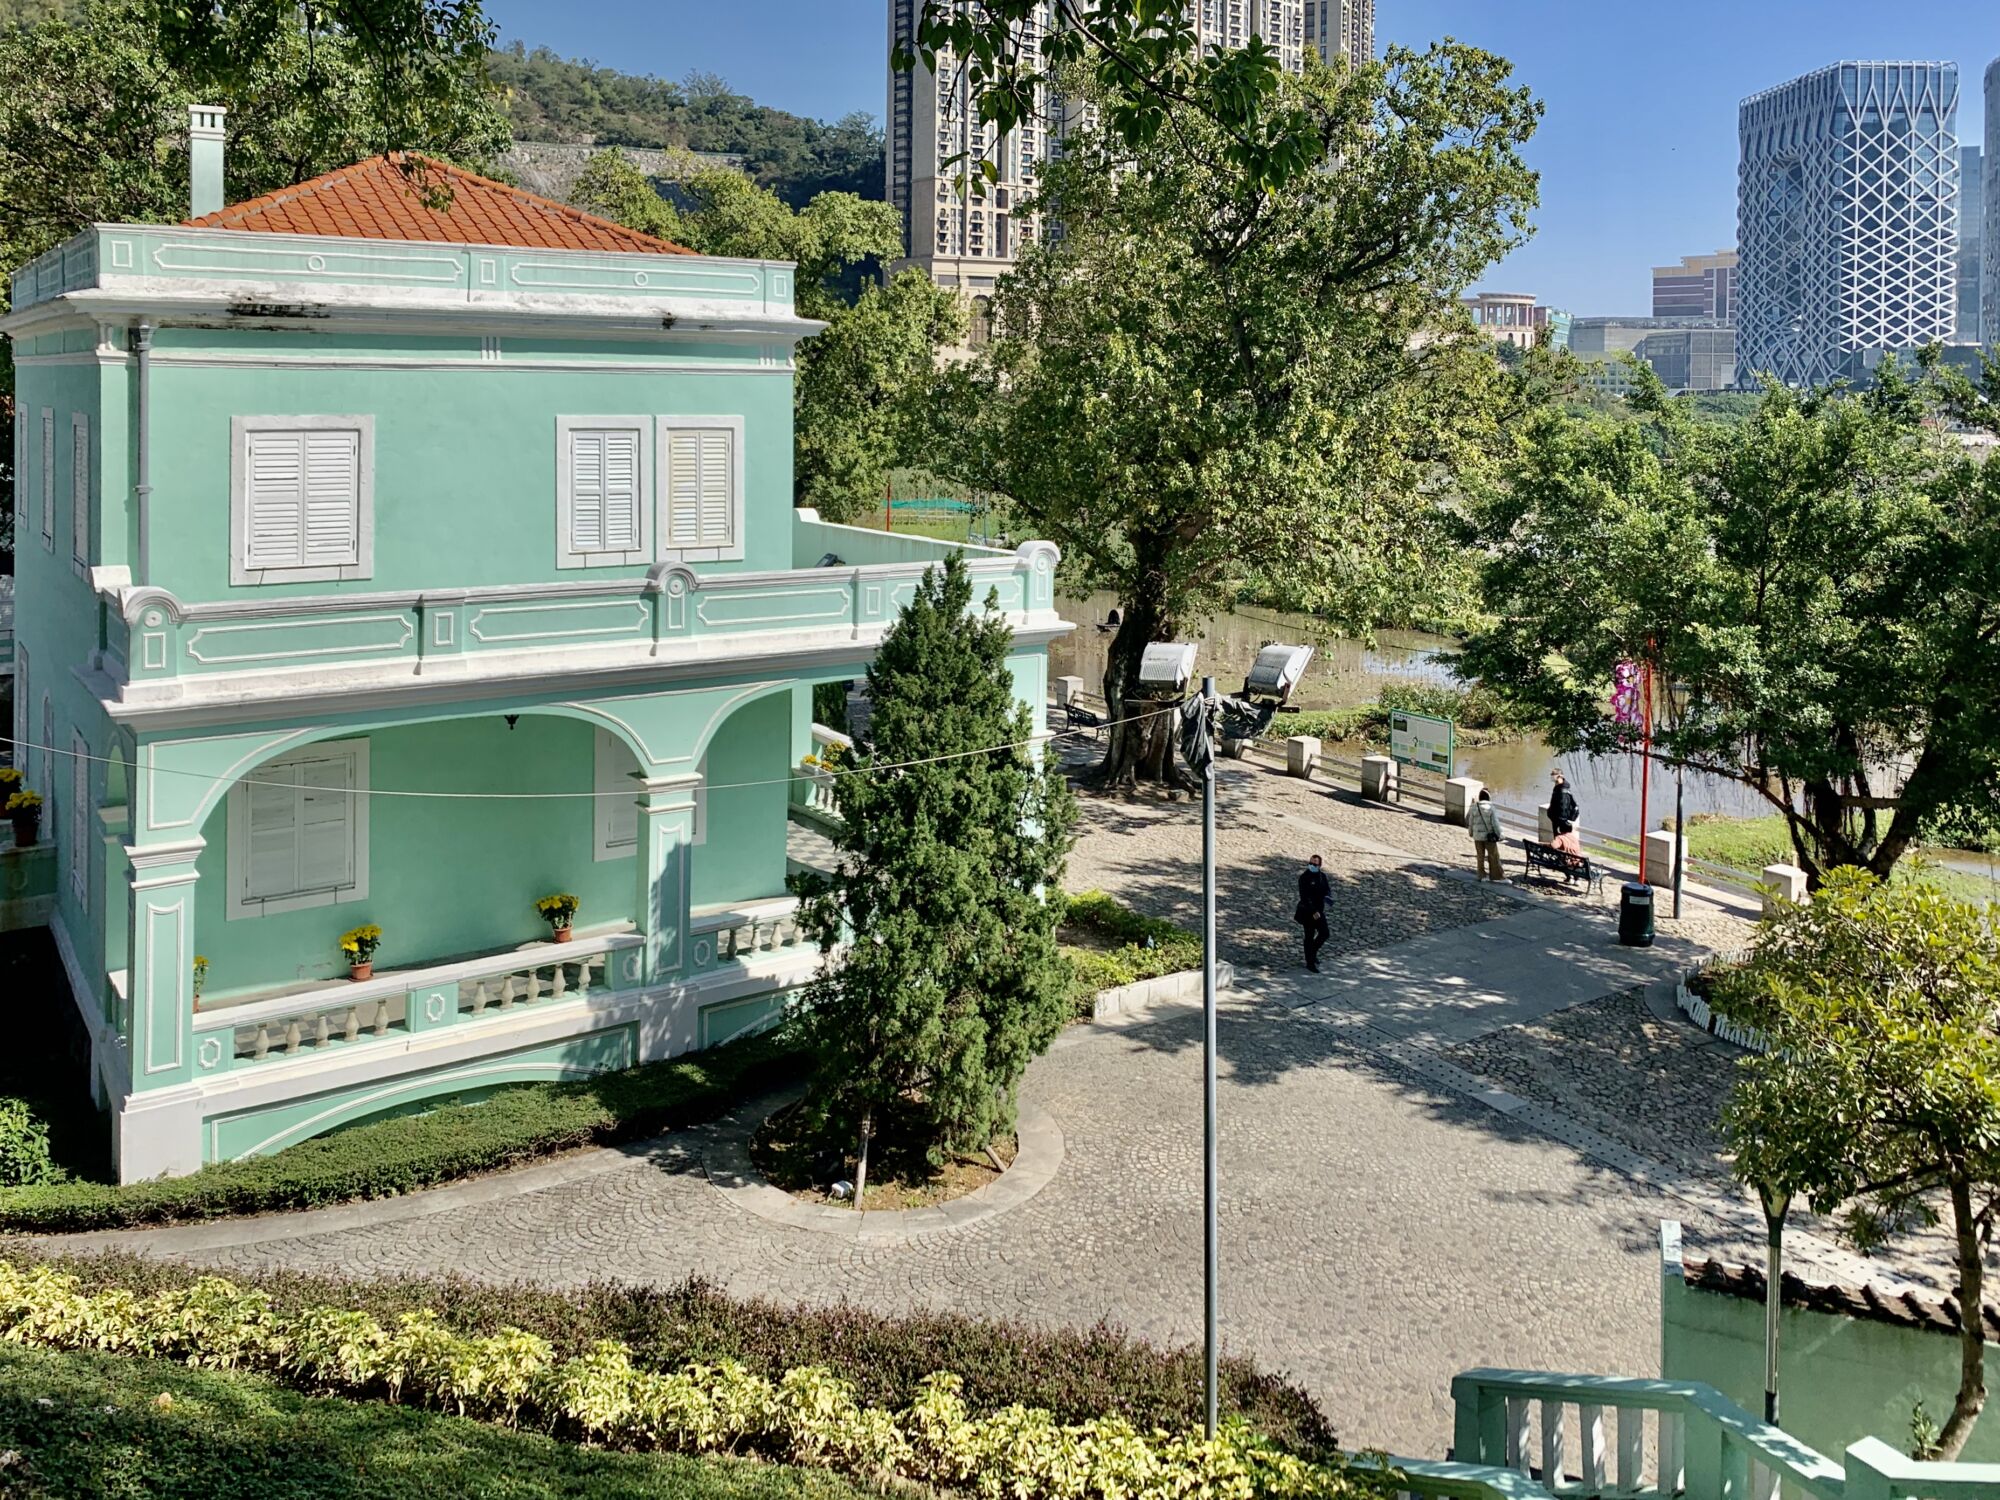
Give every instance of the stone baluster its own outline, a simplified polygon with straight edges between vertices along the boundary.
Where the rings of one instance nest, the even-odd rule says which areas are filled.
[[[321,1011],[316,1018],[314,1046],[318,1048],[324,1048],[329,1042],[332,1031],[330,1019],[327,1012]]]
[[[479,1014],[487,1007],[491,999],[486,982],[482,979],[476,984],[470,1008],[470,1012],[475,1015]]]
[[[601,961],[587,958],[578,965],[577,984],[577,994],[579,999],[587,999],[590,988],[593,963]]]
[[[286,1027],[285,1044],[285,1050],[288,1055],[296,1054],[301,1046],[301,1029],[299,1019],[295,1017],[289,1020]]]
[[[560,1000],[567,992],[566,966],[560,961],[554,965],[551,987],[549,992],[551,1000]]]
[[[387,997],[383,997],[378,1001],[372,1028],[373,1034],[378,1037],[385,1035],[388,1029],[390,1013],[389,1001]]]
[[[347,1042],[353,1042],[357,1040],[361,1029],[359,1006],[351,1005],[347,1010],[343,1032],[343,1039]]]
[[[262,1060],[268,1055],[270,1048],[270,1039],[268,1023],[260,1023],[257,1028],[252,1054],[253,1058],[257,1060]]]

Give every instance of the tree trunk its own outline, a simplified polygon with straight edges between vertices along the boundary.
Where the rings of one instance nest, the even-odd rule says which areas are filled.
[[[1958,1268],[1957,1300],[1960,1312],[1960,1380],[1951,1415],[1927,1457],[1950,1461],[1958,1460],[1985,1403],[1983,1307],[1983,1250],[1972,1206],[1970,1181],[1962,1176],[1953,1176],[1950,1189]]]
[[[1147,586],[1157,575],[1147,574],[1131,596],[1120,598],[1121,620],[1108,651],[1103,689],[1110,723],[1107,750],[1098,772],[1108,784],[1134,786],[1141,779],[1188,787],[1194,784],[1173,758],[1174,718],[1154,710],[1167,706],[1160,700],[1134,697],[1142,656],[1149,643],[1170,639],[1174,628],[1158,586]]]

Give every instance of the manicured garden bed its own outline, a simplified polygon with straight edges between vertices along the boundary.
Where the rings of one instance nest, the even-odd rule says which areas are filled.
[[[1101,890],[1070,896],[1059,939],[1072,973],[1071,994],[1076,1016],[1089,1018],[1096,994],[1107,989],[1200,967],[1202,954],[1199,935],[1166,920],[1144,916]]]
[[[721,1115],[741,1101],[802,1077],[806,1056],[782,1030],[698,1053],[583,1080],[509,1087],[476,1104],[448,1106],[420,1115],[359,1126],[299,1144],[276,1155],[214,1165],[191,1175],[123,1186],[87,1181],[0,1190],[0,1232],[61,1233],[295,1209],[399,1194],[581,1147],[640,1138]]]
[[[302,1395],[268,1379],[236,1372],[190,1369],[169,1361],[77,1352],[53,1352],[0,1345],[0,1492],[30,1500],[124,1500],[209,1500],[226,1495],[278,1500],[434,1500],[463,1496],[591,1500],[848,1500],[883,1493],[832,1473],[729,1458],[610,1452],[404,1406]]]
[[[890,1316],[851,1306],[811,1308],[737,1298],[698,1278],[665,1288],[599,1284],[575,1292],[479,1283],[462,1277],[349,1278],[266,1272],[255,1283],[281,1313],[330,1305],[363,1312],[390,1328],[406,1313],[433,1310],[446,1328],[464,1336],[489,1336],[513,1327],[546,1339],[560,1358],[581,1355],[600,1339],[616,1339],[630,1348],[634,1364],[655,1370],[732,1359],[771,1380],[800,1365],[822,1366],[853,1385],[862,1404],[894,1410],[914,1400],[926,1376],[947,1369],[962,1378],[965,1402],[975,1413],[1019,1405],[1048,1410],[1058,1422],[1080,1422],[1106,1413],[1122,1416],[1142,1430],[1198,1427],[1202,1418],[1201,1357],[1196,1349],[1162,1349],[1106,1327],[1051,1331],[941,1312]],[[1317,1456],[1332,1452],[1336,1441],[1322,1412],[1300,1388],[1245,1361],[1224,1359],[1221,1406],[1291,1451]],[[48,1263],[77,1276],[85,1292],[120,1287],[141,1295],[192,1288],[206,1275],[199,1267],[141,1256],[48,1257],[19,1242],[0,1242],[0,1262],[19,1268]]]

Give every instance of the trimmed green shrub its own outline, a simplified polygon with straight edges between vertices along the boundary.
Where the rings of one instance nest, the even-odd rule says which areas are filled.
[[[537,1497],[541,1500],[880,1500],[882,1492],[822,1469],[801,1469],[745,1459],[617,1453],[410,1407],[296,1394],[264,1376],[193,1369],[154,1359],[0,1346],[0,1492],[25,1497],[173,1500],[255,1497],[259,1500],[444,1500],[448,1497]]]
[[[477,1104],[446,1106],[425,1114],[348,1129],[302,1143],[277,1154],[211,1166],[188,1176],[120,1186],[78,1181],[0,1190],[0,1231],[57,1233],[275,1211],[395,1195],[570,1149],[642,1137],[718,1116],[743,1098],[792,1082],[803,1073],[806,1057],[783,1029],[702,1052],[581,1080],[510,1087]]]
[[[959,1375],[972,1410],[1041,1407],[1065,1424],[1116,1414],[1142,1430],[1187,1428],[1203,1421],[1200,1351],[1160,1348],[1107,1328],[1051,1330],[948,1313],[885,1315],[854,1306],[803,1307],[736,1298],[697,1278],[669,1288],[597,1284],[572,1293],[525,1285],[497,1286],[460,1277],[351,1278],[260,1271],[258,1291],[274,1311],[289,1315],[328,1305],[365,1313],[383,1329],[407,1329],[406,1316],[414,1314],[438,1351],[442,1336],[488,1337],[512,1327],[545,1339],[560,1359],[579,1358],[605,1339],[625,1345],[634,1363],[650,1370],[733,1361],[773,1381],[798,1366],[824,1366],[854,1386],[863,1405],[900,1409],[915,1400],[927,1375],[945,1368]],[[1336,1451],[1335,1438],[1319,1408],[1301,1389],[1240,1359],[1222,1361],[1221,1407],[1291,1451],[1313,1457]],[[0,1245],[0,1261],[24,1272],[43,1262],[75,1277],[85,1292],[187,1295],[205,1276],[200,1268],[153,1257],[122,1254],[39,1259],[19,1242]]]
[[[1168,920],[1144,916],[1103,891],[1091,891],[1068,897],[1063,926],[1074,935],[1085,932],[1113,946],[1108,949],[1067,944],[1061,949],[1070,971],[1070,997],[1073,1015],[1089,1017],[1096,995],[1104,990],[1198,967],[1202,961],[1200,937]]]
[[[1351,1470],[1338,1454],[1307,1460],[1236,1419],[1208,1440],[1194,1430],[1144,1432],[1123,1417],[1107,1415],[1065,1425],[1049,1411],[1012,1405],[982,1416],[972,1412],[957,1374],[931,1373],[901,1410],[865,1405],[855,1387],[823,1366],[795,1366],[773,1379],[730,1359],[657,1370],[640,1367],[623,1342],[602,1339],[578,1356],[563,1358],[545,1338],[514,1326],[477,1338],[453,1333],[428,1311],[405,1313],[392,1328],[356,1309],[278,1307],[268,1296],[213,1277],[143,1297],[123,1287],[90,1293],[75,1276],[44,1265],[24,1270],[0,1261],[0,1338],[32,1347],[160,1356],[197,1366],[254,1371],[353,1396],[393,1394],[398,1401],[625,1448],[741,1453],[974,1492],[991,1500],[1143,1493],[1227,1493],[1253,1497],[1360,1497],[1386,1494],[1394,1479]]]
[[[37,1185],[59,1181],[62,1175],[52,1160],[48,1128],[31,1110],[23,1099],[0,1096],[0,1187]]]

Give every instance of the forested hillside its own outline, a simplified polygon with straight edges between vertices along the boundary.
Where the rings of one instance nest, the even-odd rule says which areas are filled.
[[[753,178],[798,207],[821,191],[848,191],[879,200],[882,196],[882,139],[869,116],[857,114],[829,124],[762,105],[732,91],[723,78],[693,72],[681,83],[628,74],[516,42],[490,56],[491,77],[506,91],[506,110],[518,140],[683,148],[736,155]]]

